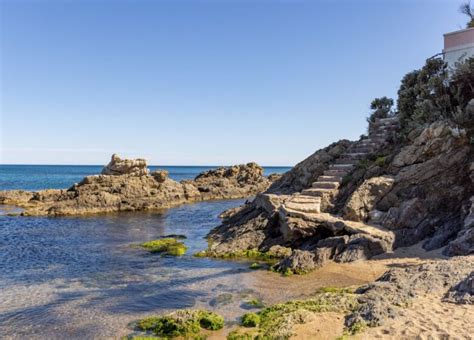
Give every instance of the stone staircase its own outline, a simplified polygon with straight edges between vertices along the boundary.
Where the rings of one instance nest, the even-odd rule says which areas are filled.
[[[387,142],[387,138],[398,128],[398,117],[389,117],[391,118],[378,119],[369,125],[369,133],[368,137],[362,139],[352,145],[346,153],[342,154],[340,158],[336,159],[312,185],[312,187],[304,190],[300,193],[293,194],[283,203],[283,208],[289,211],[316,214],[327,210],[339,192],[339,188],[345,176],[349,175],[355,168],[359,161],[366,158],[369,154],[373,153]]]

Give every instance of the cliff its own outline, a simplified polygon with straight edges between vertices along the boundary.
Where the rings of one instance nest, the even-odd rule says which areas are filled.
[[[341,141],[314,153],[272,184],[269,189],[232,214],[226,215],[222,224],[209,233],[210,246],[207,252],[211,257],[252,249],[266,252],[276,245],[291,248],[291,254],[280,261],[276,268],[282,271],[306,272],[323,265],[326,261],[349,262],[361,259],[367,259],[403,246],[409,246],[424,240],[423,246],[427,251],[446,246],[444,253],[448,255],[466,255],[474,252],[474,225],[473,220],[474,184],[474,153],[469,133],[445,120],[441,120],[414,131],[403,140],[396,139],[399,130],[397,117],[376,120],[368,137],[355,142]]]

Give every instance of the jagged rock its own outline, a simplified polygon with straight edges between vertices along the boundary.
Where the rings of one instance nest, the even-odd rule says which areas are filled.
[[[470,227],[472,228],[465,229],[460,232],[456,238],[456,239],[450,242],[445,251],[445,254],[449,256],[466,255],[474,254],[474,227]]]
[[[267,213],[271,215],[272,214],[278,211],[281,206],[289,196],[287,195],[265,194],[258,194],[253,202],[257,209],[262,209]]]
[[[437,122],[412,134],[403,145],[393,143],[381,151],[387,163],[377,168],[378,177],[369,177],[375,172],[367,170],[359,160],[374,146],[374,142],[362,140],[353,144],[343,141],[316,152],[284,175],[246,207],[245,213],[239,212],[225,220],[221,226],[212,230],[209,235],[216,243],[212,246],[217,250],[238,249],[238,247],[266,249],[275,244],[312,252],[317,265],[328,260],[349,261],[367,258],[403,246],[409,246],[424,240],[424,247],[429,250],[450,244],[446,249],[447,254],[465,254],[472,251],[472,232],[463,226],[462,220],[468,215],[464,209],[473,192],[474,166],[472,159],[472,147],[465,131],[454,127],[446,122]],[[325,192],[337,193],[344,192],[343,200],[330,204],[323,204]],[[336,248],[318,242],[339,236],[351,238]],[[317,198],[321,198],[320,214],[316,208]],[[348,217],[359,221],[369,219],[370,223],[365,223],[347,220]],[[237,237],[244,237],[246,242],[237,242]],[[346,219],[339,217],[343,212]],[[312,196],[313,201],[306,196]]]
[[[150,175],[159,183],[163,183],[168,177],[169,172],[166,170],[157,170],[150,173]]]
[[[364,234],[354,234],[356,235],[351,235],[344,250],[339,253],[335,258],[336,262],[351,262],[359,260],[364,260],[369,259],[374,256],[383,253],[387,250],[386,245],[383,240]]]
[[[247,197],[254,195],[267,189],[271,182],[263,174],[263,168],[255,163],[249,163],[244,165],[238,165],[230,167],[223,167],[213,170],[206,171],[197,176],[193,181],[184,181],[182,182],[190,183],[195,186],[200,193],[201,197],[206,200],[213,199],[227,199]]]
[[[167,177],[166,171],[159,171],[149,174],[144,160],[123,160],[114,154],[111,161],[102,171],[108,175],[101,175],[87,176],[79,183],[66,190],[45,190],[31,193],[19,191],[6,191],[0,192],[0,203],[16,205],[25,209],[23,215],[75,215],[101,213],[120,211],[135,211],[167,208],[184,203],[204,200],[241,198],[251,196],[266,189],[270,183],[267,178],[263,176],[262,168],[253,163],[226,168],[221,168],[199,175],[196,180],[177,182]]]
[[[110,175],[117,176],[122,175],[139,176],[143,176],[148,175],[149,171],[147,167],[146,159],[121,159],[117,154],[113,154],[109,163],[103,168],[101,173],[104,175]]]
[[[394,182],[394,178],[390,176],[382,176],[380,177],[374,177],[364,181],[350,197],[344,208],[344,217],[351,220],[358,221],[364,221],[368,219],[369,213],[384,196],[389,192],[392,187]]]
[[[292,254],[278,263],[276,266],[276,269],[281,272],[286,273],[289,271],[299,274],[307,273],[315,269],[316,267],[315,255],[309,251],[297,250],[293,250]]]
[[[455,239],[449,243],[444,253],[450,256],[461,255],[465,255],[474,254],[474,196],[471,196],[469,203],[469,209],[463,223],[463,229],[460,231]],[[472,169],[474,167],[471,165]],[[472,170],[471,173],[474,173]],[[473,181],[473,179],[470,180]]]
[[[270,247],[268,251],[269,255],[273,256],[277,258],[282,258],[290,256],[292,253],[292,249],[278,245],[273,245],[275,246]]]
[[[430,159],[435,154],[439,154],[450,150],[456,142],[457,139],[466,139],[466,131],[460,131],[456,128],[452,127],[445,122],[440,121],[434,123],[430,126],[422,131],[422,133],[415,139],[413,143],[403,148],[400,153],[396,155],[392,163],[393,166],[400,167],[411,165],[424,162]]]
[[[315,251],[315,261],[319,267],[320,266],[329,261],[333,259],[341,253],[345,249],[346,245],[349,240],[349,236],[345,235],[343,236],[331,237],[320,240],[317,243]]]
[[[420,199],[415,197],[415,198],[402,202],[401,207],[396,207],[390,208],[388,212],[384,216],[381,222],[383,226],[389,229],[394,230],[405,228],[414,228],[418,226],[426,217],[428,213],[428,208],[425,202]]]
[[[396,317],[401,310],[400,306],[405,306],[413,299],[428,293],[433,294],[441,295],[445,294],[449,287],[457,284],[473,271],[474,267],[474,261],[469,257],[462,257],[449,260],[442,260],[405,267],[391,269],[375,282],[360,288],[355,292],[360,294],[359,301],[360,307],[346,318],[346,325],[349,327],[358,322],[362,322],[372,327],[383,325],[387,319],[392,319]]]
[[[451,288],[447,293],[443,300],[443,301],[456,303],[461,304],[474,304],[474,270],[465,278],[460,282]]]

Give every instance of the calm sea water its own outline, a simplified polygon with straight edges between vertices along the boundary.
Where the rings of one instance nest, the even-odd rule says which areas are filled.
[[[0,338],[29,339],[93,339],[118,338],[133,331],[127,324],[141,317],[182,308],[206,308],[220,312],[229,320],[234,320],[249,308],[245,301],[254,298],[264,298],[264,290],[258,286],[268,281],[270,290],[280,286],[270,281],[277,275],[265,272],[269,279],[255,279],[257,273],[248,269],[249,263],[226,261],[192,257],[193,253],[205,249],[207,244],[204,238],[208,231],[219,224],[218,214],[224,210],[242,204],[244,200],[226,200],[185,205],[160,212],[146,213],[122,213],[84,217],[24,217],[0,216]],[[98,173],[102,167],[90,166],[19,166],[1,165],[0,170],[0,188],[35,190],[46,188],[65,188],[87,175]],[[188,253],[180,258],[150,254],[133,245],[168,234],[182,234],[187,237],[184,241],[189,248]],[[162,167],[170,171],[171,177],[177,179],[192,178],[207,167]],[[295,293],[296,289],[288,289],[287,282],[280,282],[281,290]],[[266,168],[266,172],[280,172],[287,169]],[[286,295],[273,293],[269,294],[269,302],[275,296],[282,298]]]
[[[38,190],[51,188],[56,189],[62,189],[67,188],[78,182],[84,177],[90,175],[98,174],[102,171],[102,166],[94,166],[46,165],[0,165],[0,190],[10,190],[14,189],[31,190]],[[173,179],[178,181],[186,179],[192,179],[201,172],[217,168],[212,166],[149,166],[150,170],[163,169],[169,171],[169,176]],[[283,173],[291,169],[287,167],[264,167],[265,176],[274,173]]]

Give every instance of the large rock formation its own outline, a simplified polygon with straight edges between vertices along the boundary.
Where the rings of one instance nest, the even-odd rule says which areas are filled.
[[[396,117],[376,121],[370,137],[354,143],[342,141],[316,152],[272,184],[267,191],[259,195],[252,201],[225,218],[222,224],[210,232],[209,237],[211,241],[208,254],[218,256],[224,253],[253,249],[264,251],[275,245],[279,245],[292,248],[295,252],[277,266],[283,270],[293,269],[300,272],[303,258],[305,268],[314,267],[307,262],[313,258],[315,268],[330,260],[344,262],[368,258],[401,246],[408,246],[425,239],[424,247],[429,250],[449,245],[444,252],[449,255],[465,255],[474,252],[473,210],[474,176],[473,148],[466,131],[452,126],[449,122],[439,121],[414,134],[404,141],[384,139],[387,132],[396,130]]]
[[[101,213],[121,211],[135,211],[167,208],[184,203],[205,200],[245,198],[256,194],[268,188],[270,182],[263,174],[263,169],[254,163],[226,168],[221,168],[200,174],[195,180],[177,182],[169,178],[167,172],[162,170],[155,171],[150,174],[144,160],[123,160],[114,154],[111,161],[103,170],[101,175],[87,176],[79,183],[66,190],[45,190],[37,192],[17,191],[6,191],[0,192],[0,204],[10,204],[24,208],[23,215],[75,215]]]
[[[117,176],[121,175],[140,176],[144,176],[149,174],[146,161],[145,159],[121,159],[117,154],[113,154],[109,163],[109,164],[104,167],[101,173],[104,175],[113,175]]]

